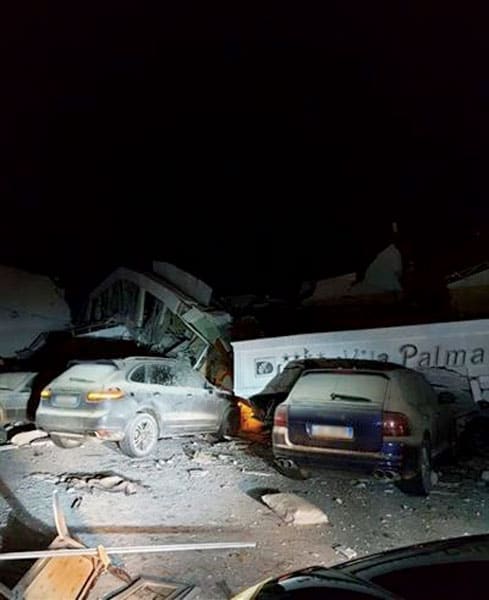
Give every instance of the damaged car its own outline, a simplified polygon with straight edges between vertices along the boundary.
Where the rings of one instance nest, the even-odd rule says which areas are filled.
[[[7,439],[7,434],[8,428],[16,423],[28,421],[27,408],[32,389],[33,382],[37,374],[36,372],[20,372],[8,372],[0,373],[0,443],[4,443]]]
[[[396,482],[404,492],[425,496],[431,491],[433,463],[443,452],[455,453],[460,435],[477,413],[475,402],[459,402],[456,395],[448,389],[432,387],[423,374],[400,365],[377,361],[338,359],[325,359],[301,371],[286,400],[278,405],[275,411],[272,438],[274,455],[282,471],[312,467],[367,472],[379,478]]]
[[[95,438],[104,441],[117,441],[123,453],[131,457],[142,457],[152,453],[159,438],[181,434],[210,433],[220,438],[235,435],[239,429],[240,415],[237,403],[233,395],[212,385],[185,361],[169,358],[130,357],[122,359],[75,363],[42,390],[40,404],[36,413],[36,423],[39,428],[49,433],[55,444],[67,448],[79,446],[86,438]]]

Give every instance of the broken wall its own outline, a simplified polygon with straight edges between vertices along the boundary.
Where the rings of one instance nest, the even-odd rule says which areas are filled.
[[[211,381],[216,384],[230,389],[232,360],[230,352],[229,333],[230,317],[225,313],[201,306],[186,294],[176,289],[174,284],[169,284],[154,274],[145,274],[127,269],[119,268],[91,293],[84,322],[92,327],[99,324],[105,328],[110,336],[110,330],[115,331],[117,326],[124,326],[124,330],[136,341],[153,352],[168,356],[185,357]],[[97,335],[95,329],[92,334]]]

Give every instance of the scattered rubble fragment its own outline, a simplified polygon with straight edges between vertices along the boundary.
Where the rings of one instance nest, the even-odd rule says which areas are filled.
[[[111,492],[120,492],[129,495],[135,494],[142,486],[136,482],[124,478],[118,475],[112,474],[105,474],[76,475],[63,475],[58,479],[58,483],[65,483],[68,492],[77,490],[88,489],[91,493],[95,489]]]
[[[436,486],[437,485],[439,480],[439,476],[437,472],[436,471],[432,471],[431,476],[431,482],[432,486]]]
[[[172,463],[175,456],[173,453],[172,455],[166,458],[154,459],[154,464],[157,469],[161,469],[162,468],[166,465]]]
[[[243,474],[253,476],[267,477],[271,477],[273,474],[274,473],[255,471],[250,471],[243,468],[241,471]]]
[[[339,554],[340,554],[349,560],[351,560],[357,557],[358,553],[353,549],[351,547],[347,547],[340,544],[337,544],[332,546],[335,551]]]
[[[16,446],[23,446],[28,445],[35,440],[42,438],[46,438],[49,436],[46,432],[38,430],[33,430],[29,431],[25,431],[18,433],[11,438],[11,443]]]
[[[192,460],[201,464],[208,464],[216,462],[217,459],[216,456],[211,453],[204,450],[197,450],[194,454],[192,458]]]
[[[354,483],[353,481],[353,486],[358,489],[366,489],[367,487],[366,482],[362,481],[355,481]]]
[[[480,479],[484,482],[489,483],[489,470],[486,470],[482,471]]]
[[[261,497],[262,501],[281,518],[287,523],[297,525],[315,525],[324,523],[328,523],[328,517],[323,511],[314,505],[295,494],[289,493],[274,493],[272,494],[266,494]]]
[[[190,477],[203,477],[209,474],[209,471],[203,469],[199,467],[195,468],[191,468],[187,469],[187,471]]]
[[[38,447],[54,446],[54,445],[53,441],[49,438],[45,437],[46,438],[38,438],[31,441],[30,446],[35,448]]]
[[[34,472],[27,476],[28,477],[55,484],[57,484],[60,482],[61,478],[60,476],[45,472]]]

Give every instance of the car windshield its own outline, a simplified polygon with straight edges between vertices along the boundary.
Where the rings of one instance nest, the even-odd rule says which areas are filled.
[[[296,383],[287,400],[294,403],[319,402],[371,402],[382,405],[388,380],[383,375],[359,373],[350,373],[346,374],[333,372],[310,372],[303,375]]]

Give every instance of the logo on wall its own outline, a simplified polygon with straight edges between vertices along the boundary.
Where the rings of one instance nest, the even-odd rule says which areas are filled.
[[[270,359],[255,359],[255,374],[259,376],[260,375],[271,375],[274,371],[274,362]]]

